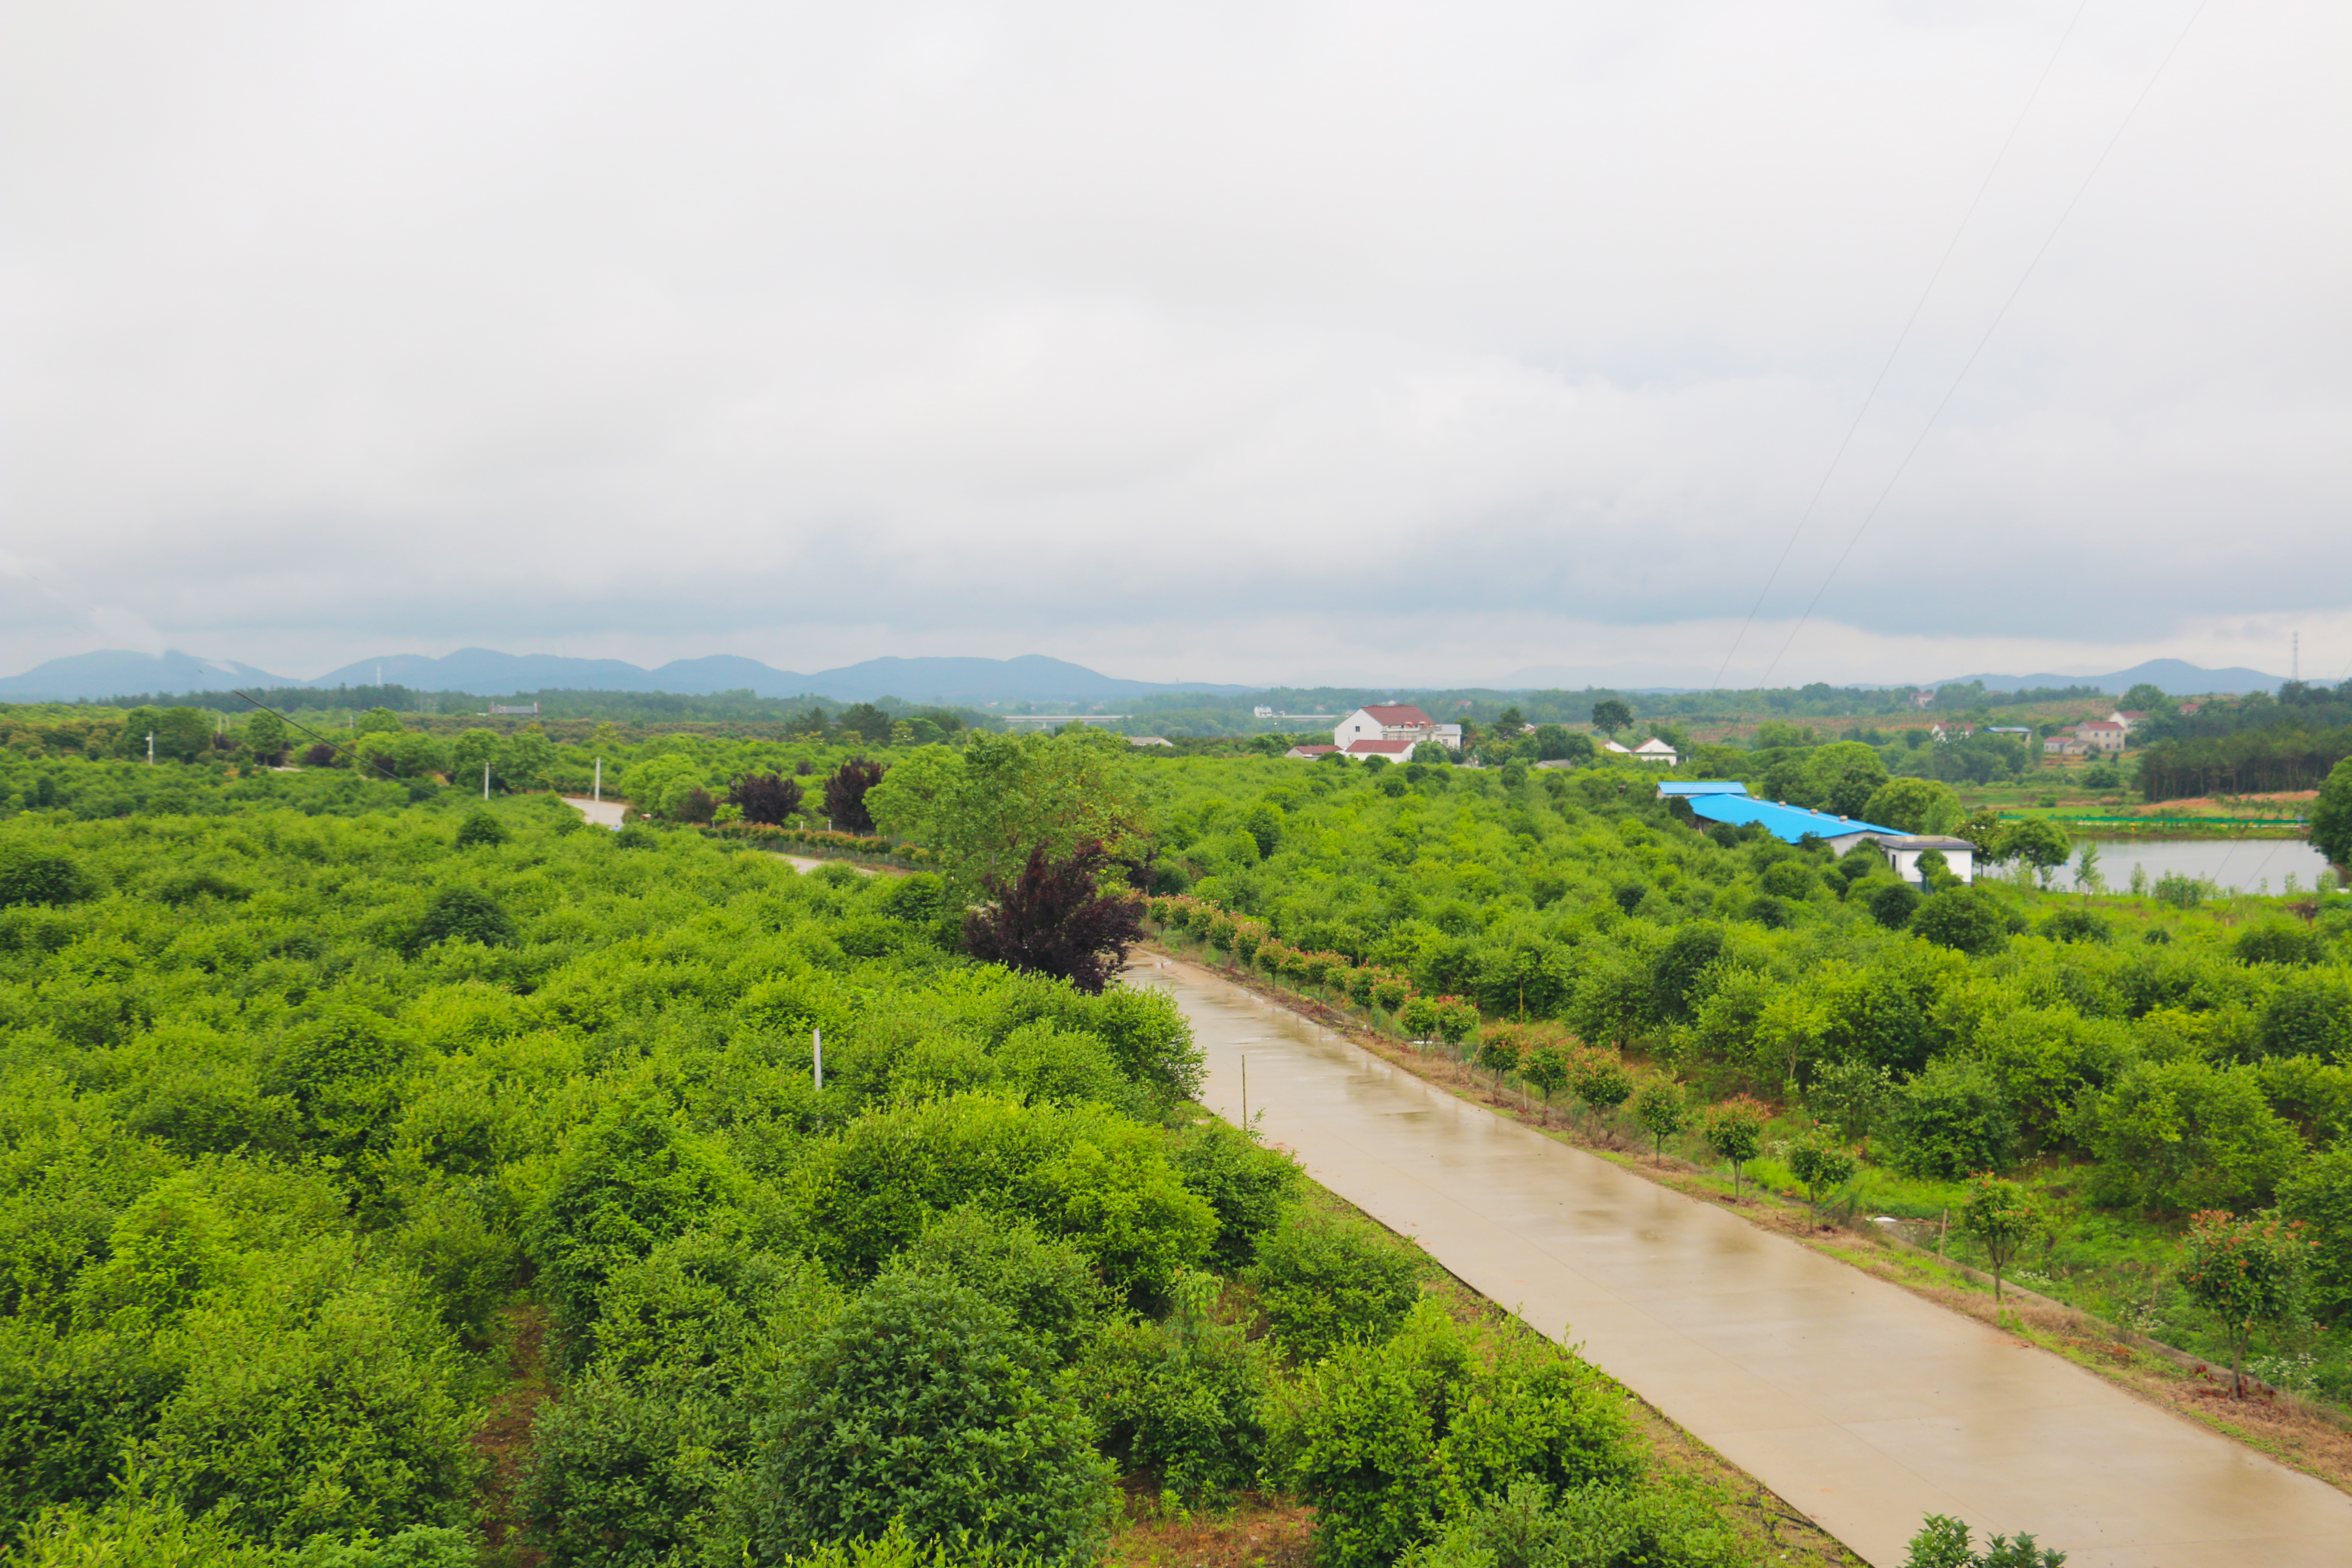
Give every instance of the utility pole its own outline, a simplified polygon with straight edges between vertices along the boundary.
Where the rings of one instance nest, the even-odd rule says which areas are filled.
[[[154,752],[154,743],[155,738],[153,732],[150,731],[146,736],[147,754],[147,761],[149,765],[153,765],[155,758]]]
[[[601,756],[595,762],[593,798],[595,802],[601,804]]]
[[[814,1077],[814,1089],[821,1091],[823,1087],[823,1066],[821,1028],[813,1029]]]
[[[489,799],[491,769],[490,763],[486,761],[483,773],[483,798],[486,802]]]

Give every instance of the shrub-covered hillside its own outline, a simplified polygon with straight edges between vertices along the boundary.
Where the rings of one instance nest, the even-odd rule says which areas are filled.
[[[495,1525],[541,1562],[569,1564],[780,1563],[861,1540],[942,1543],[956,1562],[1097,1558],[1128,1494],[1195,1505],[1266,1485],[1313,1501],[1328,1561],[1371,1568],[1414,1548],[1534,1531],[1564,1558],[1610,1543],[1667,1565],[1748,1560],[1706,1494],[1653,1479],[1620,1392],[1536,1337],[1456,1321],[1401,1243],[1306,1205],[1295,1166],[1185,1106],[1200,1067],[1181,1018],[1158,993],[1087,994],[959,957],[939,880],[815,872],[683,833],[588,831],[551,802],[310,816],[257,803],[226,815],[18,816],[0,832],[0,1527],[28,1563],[471,1563]],[[508,1340],[544,1324],[555,1387],[527,1434],[513,1494],[491,1488],[483,1415],[509,1364]]]

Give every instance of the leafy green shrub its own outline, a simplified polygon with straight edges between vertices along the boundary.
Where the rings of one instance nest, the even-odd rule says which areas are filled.
[[[2252,1068],[2187,1059],[2139,1062],[2123,1074],[2110,1089],[2087,1100],[2078,1115],[2084,1142],[2102,1163],[2094,1184],[2095,1195],[2110,1204],[2135,1204],[2179,1213],[2201,1208],[2246,1207],[2265,1202],[2304,1150],[2301,1141],[2269,1106]]]
[[[1690,921],[1677,927],[1653,963],[1653,975],[1663,1016],[1679,1018],[1686,1016],[1693,1003],[1701,974],[1725,954],[1728,943],[1723,927],[1709,921]]]
[[[252,1266],[240,1291],[200,1304],[182,1325],[190,1344],[204,1347],[189,1363],[185,1382],[159,1414],[151,1447],[157,1479],[186,1504],[252,1539],[290,1545],[315,1535],[394,1531],[419,1523],[457,1526],[470,1519],[479,1461],[471,1446],[472,1413],[465,1395],[466,1370],[428,1302],[405,1281],[355,1268],[350,1253],[330,1245]]]
[[[509,837],[508,829],[497,817],[488,811],[478,808],[468,813],[457,826],[454,841],[458,847],[494,847],[507,842]]]
[[[1352,1344],[1310,1369],[1271,1406],[1272,1468],[1316,1507],[1318,1558],[1331,1568],[1383,1568],[1409,1548],[1525,1479],[1559,1490],[1627,1483],[1640,1464],[1621,1397],[1591,1369],[1541,1342],[1517,1335],[1485,1343],[1449,1319],[1433,1297],[1418,1305],[1401,1331],[1382,1344]]]
[[[1912,917],[1907,929],[1937,944],[1974,955],[1982,955],[2000,949],[2009,935],[2009,921],[1998,900],[1990,893],[1972,886],[1943,892],[1925,901]]]
[[[918,1540],[953,1540],[962,1534],[1059,1563],[1089,1563],[1104,1538],[1112,1503],[1109,1467],[1093,1447],[1093,1422],[1055,1382],[1045,1350],[1013,1326],[1008,1314],[965,1286],[916,1269],[881,1275],[809,1348],[804,1364],[782,1394],[759,1459],[752,1535],[761,1553],[777,1558],[824,1542],[878,1535],[898,1521]]]
[[[2322,1321],[2338,1324],[2352,1317],[2352,1143],[2341,1139],[2297,1164],[2278,1186],[2279,1214],[2302,1224],[2314,1249],[2311,1264],[2311,1299],[2315,1312]]]
[[[1070,1244],[1046,1237],[1026,1218],[966,1206],[939,1216],[889,1267],[937,1273],[973,1289],[1005,1312],[1016,1327],[1048,1349],[1057,1360],[1067,1361],[1093,1338],[1108,1317],[1114,1301],[1097,1279],[1087,1258]]]
[[[2271,992],[2259,1015],[2255,1038],[2263,1053],[2269,1056],[2303,1056],[2324,1061],[2352,1062],[2352,985],[2336,970],[2293,973]]]
[[[784,1559],[778,1568],[1027,1568],[1032,1560],[1024,1552],[967,1537],[923,1542],[908,1534],[902,1523],[895,1522],[878,1537],[820,1543],[803,1554]]]
[[[477,1342],[487,1335],[491,1317],[510,1293],[525,1261],[520,1243],[489,1217],[471,1192],[444,1188],[415,1206],[408,1220],[384,1237],[387,1252],[412,1269],[433,1289],[444,1323]]]
[[[1974,1173],[2006,1170],[2016,1159],[2018,1132],[2014,1112],[1991,1074],[1977,1062],[1946,1058],[1936,1060],[1894,1092],[1888,1121],[1890,1163],[1915,1178],[1954,1180]]]
[[[2113,930],[2110,924],[2092,910],[2082,909],[2069,909],[2062,910],[2044,921],[2040,928],[2042,934],[2056,941],[2104,944],[2113,942]]]
[[[864,1279],[922,1232],[935,1215],[970,1203],[1029,1217],[1046,1234],[1067,1239],[1086,1253],[1113,1287],[1140,1301],[1153,1297],[1204,1257],[1219,1227],[1211,1205],[1186,1188],[1153,1131],[1106,1108],[1024,1105],[985,1095],[966,1095],[914,1105],[895,1105],[866,1111],[833,1138],[811,1146],[793,1176],[794,1199],[814,1252],[845,1279]]]
[[[1925,900],[1917,889],[1904,882],[1889,881],[1879,887],[1869,895],[1866,905],[1872,918],[1881,925],[1891,930],[1902,929],[1909,923]]]
[[[16,845],[0,851],[0,907],[25,905],[68,905],[96,896],[99,881],[70,857],[57,853],[45,853]]]
[[[0,1321],[0,1539],[13,1539],[17,1530],[47,1504],[97,1504],[115,1492],[115,1476],[123,1456],[146,1437],[161,1407],[175,1394],[184,1378],[184,1361],[169,1347],[158,1348],[138,1335],[109,1331],[64,1335],[28,1317]]]
[[[828,1324],[843,1307],[842,1291],[813,1262],[768,1251],[720,1213],[721,1228],[692,1231],[662,1243],[643,1258],[614,1267],[602,1291],[592,1339],[594,1366],[638,1384],[681,1384],[707,1392],[728,1392],[773,1363],[779,1352]]]
[[[1927,1515],[1921,1529],[1908,1542],[1908,1554],[1902,1568],[2061,1568],[2067,1554],[2054,1549],[2040,1549],[2032,1534],[1989,1537],[1983,1552],[1972,1551],[1969,1527],[1962,1521],[1946,1516]]]
[[[444,887],[435,894],[416,926],[412,943],[420,949],[442,942],[467,942],[493,947],[513,942],[516,933],[513,921],[497,900],[482,890],[462,885]]]
[[[252,890],[212,869],[200,868],[173,873],[159,879],[152,889],[153,895],[163,902],[176,907],[192,904],[207,898],[236,902],[250,897]]]
[[[2326,942],[2310,926],[2296,921],[2276,921],[2248,928],[2239,934],[2232,945],[2233,954],[2241,963],[2272,963],[2286,965],[2307,965],[2321,962],[2326,954]]]
[[[1426,1267],[1420,1258],[1395,1240],[1359,1221],[1296,1212],[1259,1245],[1257,1259],[1242,1275],[1255,1289],[1276,1340],[1299,1363],[1313,1362],[1349,1343],[1378,1342],[1395,1331],[1420,1296]]]
[[[307,1135],[328,1152],[347,1156],[383,1139],[393,1112],[399,1105],[417,1048],[414,1038],[398,1024],[362,1006],[337,1004],[290,1027],[263,1064],[258,1086],[266,1094],[289,1099],[305,1120]]]
[[[1243,1325],[1217,1321],[1215,1312],[1221,1284],[1214,1275],[1193,1273],[1178,1281],[1172,1311],[1159,1323],[1127,1322],[1102,1337],[1080,1374],[1079,1390],[1100,1426],[1103,1446],[1129,1468],[1156,1476],[1163,1491],[1189,1506],[1227,1496],[1256,1480],[1264,1457],[1265,1433],[1260,1406],[1269,1379],[1264,1343],[1250,1342]]]
[[[1532,1568],[1538,1565],[1637,1564],[1643,1568],[1747,1568],[1753,1560],[1715,1508],[1685,1488],[1591,1485],[1559,1492],[1539,1481],[1522,1479],[1457,1516],[1436,1539],[1416,1545],[1399,1559],[1399,1568]]]
[[[666,1104],[641,1097],[607,1110],[578,1137],[552,1186],[526,1219],[523,1240],[555,1305],[558,1321],[572,1338],[574,1360],[591,1345],[583,1333],[597,1313],[599,1293],[615,1269],[650,1254],[659,1243],[706,1225],[713,1212],[746,1197],[747,1180],[719,1146],[682,1127]]]
[[[1760,884],[1765,892],[1774,897],[1797,901],[1803,901],[1821,886],[1820,881],[1811,867],[1801,860],[1790,858],[1778,861],[1766,868],[1760,879]]]
[[[1791,1141],[1785,1156],[1790,1172],[1805,1188],[1809,1198],[1818,1209],[1824,1193],[1833,1193],[1853,1178],[1860,1163],[1853,1151],[1814,1129]]]
[[[728,1400],[665,1382],[646,1389],[600,1368],[572,1380],[562,1400],[544,1405],[537,1416],[517,1505],[528,1543],[553,1562],[620,1567],[676,1562],[724,1528],[718,1521],[752,1452],[752,1435],[744,1411]]]
[[[1092,1034],[1057,1028],[1049,1023],[1038,1023],[1015,1030],[992,1054],[1005,1084],[1033,1100],[1109,1105],[1139,1118],[1150,1117],[1156,1107],[1129,1081],[1106,1043]]]
[[[1290,1155],[1259,1143],[1255,1138],[1226,1122],[1212,1119],[1188,1131],[1177,1146],[1172,1160],[1184,1184],[1211,1204],[1217,1216],[1218,1231],[1208,1259],[1227,1273],[1245,1267],[1256,1258],[1262,1240],[1275,1229],[1296,1201],[1304,1181],[1303,1172]]]
[[[2219,890],[2210,879],[2191,877],[2184,873],[2170,872],[2158,879],[2153,887],[2153,895],[2158,901],[2184,910],[2196,908],[2208,897]]]

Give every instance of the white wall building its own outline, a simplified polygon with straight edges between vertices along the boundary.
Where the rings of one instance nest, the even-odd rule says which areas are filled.
[[[1971,841],[1946,836],[1881,836],[1875,837],[1879,847],[1897,878],[1916,887],[1922,885],[1917,861],[1929,850],[1941,851],[1948,868],[1964,883],[1974,881],[1974,857],[1977,847]]]
[[[1366,740],[1418,742],[1436,739],[1437,723],[1418,706],[1401,704],[1363,706],[1343,718],[1334,731],[1333,744],[1344,752],[1355,742]],[[1458,743],[1459,725],[1453,727]]]

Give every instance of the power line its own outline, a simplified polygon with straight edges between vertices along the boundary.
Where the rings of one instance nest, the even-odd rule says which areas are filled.
[[[308,728],[285,714],[268,707],[245,692],[232,689],[232,694],[247,701],[263,711],[271,713],[281,721],[339,752],[345,752],[347,748]],[[357,760],[366,762],[388,780],[396,783],[402,782],[397,776],[373,758],[361,757]]]
[[[1835,577],[1884,505],[2047,252],[2206,7],[2207,0],[2200,1],[2137,97],[1998,310],[1832,565],[1762,678],[1767,681],[1789,651]]]
[[[1840,441],[1717,672],[1714,686],[1720,689],[1726,673],[1822,498],[1947,267],[2089,2],[2081,0],[1964,213],[1844,435]]]

